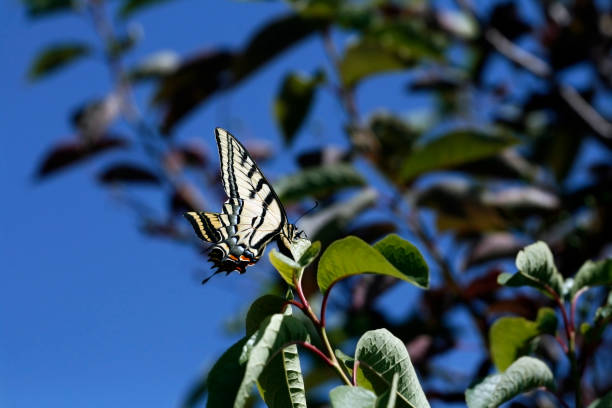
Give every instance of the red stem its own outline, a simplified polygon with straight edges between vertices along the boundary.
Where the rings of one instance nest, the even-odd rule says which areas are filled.
[[[294,300],[287,300],[286,299],[285,304],[290,304],[295,306],[301,310],[304,310],[305,308],[305,306],[301,303]]]
[[[334,364],[331,359],[330,359],[320,350],[316,347],[310,343],[306,342],[298,342],[294,343],[300,345],[309,350],[324,360],[329,366],[334,367]]]
[[[355,360],[354,363],[352,376],[352,380],[353,386],[357,386],[357,373],[359,366],[360,362],[357,360]]]
[[[584,293],[587,289],[588,291],[588,287],[584,287],[579,290],[576,293],[573,298],[571,302],[570,315],[570,322],[572,330],[573,331],[575,331],[575,313],[578,299],[582,293]]]
[[[337,282],[333,282],[327,289],[324,294],[321,307],[321,314],[320,323],[322,327],[325,327],[326,321],[326,313],[327,305],[330,293],[332,288],[335,284]]]
[[[571,333],[573,333],[573,329],[571,328],[570,324],[565,307],[561,299],[557,293],[548,285],[544,285],[544,289],[552,296],[559,307],[561,311],[564,323],[567,340],[569,342],[571,342]]]

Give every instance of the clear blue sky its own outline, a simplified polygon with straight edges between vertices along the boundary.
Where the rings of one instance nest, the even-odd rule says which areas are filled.
[[[3,193],[0,220],[0,407],[98,407],[123,406],[176,407],[193,381],[234,340],[223,333],[225,321],[245,308],[257,293],[257,285],[270,270],[264,265],[257,265],[245,276],[214,280],[205,287],[200,286],[195,271],[208,268],[191,248],[143,237],[132,215],[93,180],[106,160],[90,162],[73,171],[67,171],[43,183],[34,183],[32,175],[40,158],[55,142],[72,137],[67,113],[84,101],[105,95],[110,85],[106,68],[99,59],[88,60],[34,84],[28,83],[25,73],[36,52],[50,42],[74,39],[97,40],[90,26],[74,15],[29,21],[18,0],[9,0],[0,4],[0,75],[3,84],[0,102],[0,177]],[[265,18],[284,12],[282,3],[217,1],[213,3],[185,0],[166,3],[137,15],[133,21],[143,24],[145,36],[132,58],[136,59],[158,50],[171,49],[184,55],[220,44],[238,47]],[[324,58],[320,43],[314,38],[261,72],[255,78],[198,111],[176,131],[179,138],[201,138],[214,153],[213,127],[232,125],[236,134],[248,129],[248,136],[280,141],[278,131],[271,117],[271,102],[283,73],[299,67],[311,72]],[[321,125],[340,142],[342,113],[334,99],[323,94],[314,112],[310,126]],[[377,105],[367,99],[369,91],[388,84],[385,78],[365,84],[359,101],[364,111]],[[408,103],[400,86],[392,86],[386,97],[403,105]],[[316,141],[302,137],[298,149]]]

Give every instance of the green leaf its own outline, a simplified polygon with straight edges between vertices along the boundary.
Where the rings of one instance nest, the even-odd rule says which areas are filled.
[[[555,266],[553,256],[547,244],[541,241],[539,241],[526,247],[520,251],[516,258],[516,266],[519,270],[516,274],[503,273],[498,276],[498,283],[502,285],[515,287],[524,286],[531,286],[538,289],[548,296],[550,296],[547,289],[552,289],[558,296],[562,296],[563,292],[563,278]]]
[[[339,69],[341,78],[344,85],[348,87],[353,87],[361,80],[368,76],[385,72],[400,70],[406,67],[406,64],[401,57],[390,51],[381,48],[378,42],[372,41],[360,41],[348,46],[345,54],[340,62]]]
[[[391,387],[394,375],[399,373],[399,381],[397,387],[397,399],[399,407],[410,407],[421,408],[429,406],[411,362],[404,343],[384,328],[366,332],[357,342],[355,359],[359,362],[365,376],[372,385],[377,395],[381,395]]]
[[[280,179],[274,186],[276,192],[281,200],[284,204],[295,202],[307,197],[326,195],[331,194],[337,191],[346,188],[366,185],[363,178],[352,165],[343,163],[337,163],[316,167],[311,167]]]
[[[423,283],[429,282],[424,277],[423,271],[427,268],[421,255],[414,246],[395,235],[391,235],[381,241],[382,253],[376,246],[372,247],[357,237],[350,236],[332,243],[323,254],[320,259],[317,280],[320,290],[325,293],[336,281],[355,275],[365,273],[371,273],[392,276],[423,288]],[[400,260],[399,255],[391,251],[401,252],[402,256],[406,256],[406,260]],[[388,260],[385,256],[390,256]]]
[[[591,403],[588,407],[589,408],[607,408],[612,406],[612,391],[607,393],[604,397],[597,399]]]
[[[70,43],[60,43],[51,45],[47,47],[40,53],[37,56],[30,67],[28,75],[30,80],[38,80],[59,69],[89,54],[91,50],[89,46],[82,43],[72,42]]]
[[[335,388],[330,391],[330,397],[332,408],[374,408],[376,401],[376,395],[372,392],[364,388],[344,385]]]
[[[543,334],[554,334],[557,326],[557,318],[554,310],[550,308],[540,308],[536,321],[532,321],[519,317],[503,317],[497,320],[491,327],[489,333],[491,357],[495,365],[499,371],[504,371],[519,357],[527,352],[530,341],[537,336]]]
[[[376,402],[376,408],[395,408],[396,404],[398,388],[399,380],[399,373],[394,373],[391,385],[391,388],[379,397]]]
[[[246,368],[237,392],[232,395],[235,395],[234,408],[240,408],[244,407],[249,397],[252,388],[255,384],[267,363],[274,353],[278,352],[288,343],[296,341],[309,341],[309,337],[308,332],[303,323],[294,317],[282,314],[276,314],[267,318],[261,325],[259,330],[249,338],[243,348],[240,360],[242,361],[246,360]]]
[[[298,261],[298,264],[304,268],[310,265],[316,258],[319,254],[321,249],[321,241],[316,241],[311,244],[308,248],[302,255]]]
[[[496,155],[519,141],[510,135],[501,135],[493,136],[487,133],[471,130],[455,130],[419,148],[415,148],[411,154],[407,156],[402,166],[401,173],[402,179],[407,182],[424,173],[431,171],[444,169]]]
[[[351,376],[353,375],[353,371],[354,367],[355,359],[336,348],[335,354],[338,359],[345,367]],[[374,391],[374,388],[370,381],[364,375],[362,367],[358,367],[357,374],[356,378],[359,385],[367,390]]]
[[[306,400],[304,382],[301,369],[297,346],[291,345],[285,348],[268,363],[259,377],[257,381],[258,388],[263,399],[269,408],[306,408]],[[284,315],[291,315],[290,307]],[[270,305],[276,301],[270,299],[267,303]]]
[[[319,71],[313,76],[309,76],[296,73],[290,73],[286,75],[282,82],[280,91],[274,103],[274,114],[283,134],[285,143],[290,144],[311,110],[312,104],[317,86],[324,81],[324,73]]]
[[[571,298],[573,298],[577,292],[581,289],[594,286],[607,286],[612,285],[612,259],[608,259],[597,262],[586,261],[576,274],[574,278],[574,282],[571,289]]]
[[[555,390],[555,386],[553,374],[545,363],[537,359],[530,357],[521,357],[515,362],[503,373],[489,376],[479,383],[467,389],[465,393],[466,397],[466,401],[469,408],[493,408],[517,396],[522,393],[530,391],[540,387],[545,387],[551,390]]]
[[[380,252],[395,268],[412,278],[414,284],[419,287],[426,289],[429,287],[429,270],[424,258],[417,248],[409,242],[403,239],[396,234],[391,234],[374,244],[374,248]]]
[[[119,10],[119,14],[122,18],[126,18],[135,12],[139,11],[144,8],[149,7],[156,4],[164,2],[169,0],[125,0]]]
[[[302,272],[303,268],[300,264],[292,259],[281,253],[275,249],[272,249],[269,253],[269,259],[271,263],[281,276],[289,285],[294,286],[293,279],[295,275],[299,276]]]
[[[26,8],[28,16],[32,18],[43,17],[56,12],[65,11],[69,11],[75,7],[75,1],[71,0],[22,0]]]
[[[210,370],[207,381],[208,395],[206,408],[225,408],[232,405],[236,394],[240,386],[246,368],[246,364],[240,364],[239,360],[242,350],[248,339],[247,336],[230,347],[220,358]]]
[[[262,322],[268,317],[274,314],[282,313],[286,305],[286,301],[281,297],[274,295],[268,295],[270,294],[259,297],[252,303],[247,313],[246,320],[246,335],[249,337],[253,335],[259,328]]]

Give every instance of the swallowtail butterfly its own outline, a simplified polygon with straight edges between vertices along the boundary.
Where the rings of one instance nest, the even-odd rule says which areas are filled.
[[[238,271],[244,273],[247,267],[257,262],[263,254],[266,246],[271,240],[276,240],[280,252],[292,258],[290,247],[292,243],[304,237],[304,233],[288,222],[286,212],[272,187],[245,148],[233,135],[221,128],[216,128],[215,133],[220,158],[222,182],[225,191],[229,199],[225,202],[221,213],[201,212],[186,212],[185,217],[190,221],[200,239],[214,244],[207,255],[209,259],[217,269],[214,273]]]

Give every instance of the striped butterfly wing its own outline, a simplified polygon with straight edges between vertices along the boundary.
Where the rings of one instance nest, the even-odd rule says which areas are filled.
[[[256,262],[262,255],[267,244],[281,233],[288,226],[286,214],[275,192],[245,148],[227,131],[217,127],[216,136],[221,164],[221,173],[224,189],[229,198],[224,205],[222,213],[189,212],[184,215],[192,224],[196,232],[201,239],[215,244],[209,252],[209,259],[218,272],[230,272],[234,270],[244,273],[247,266]]]

